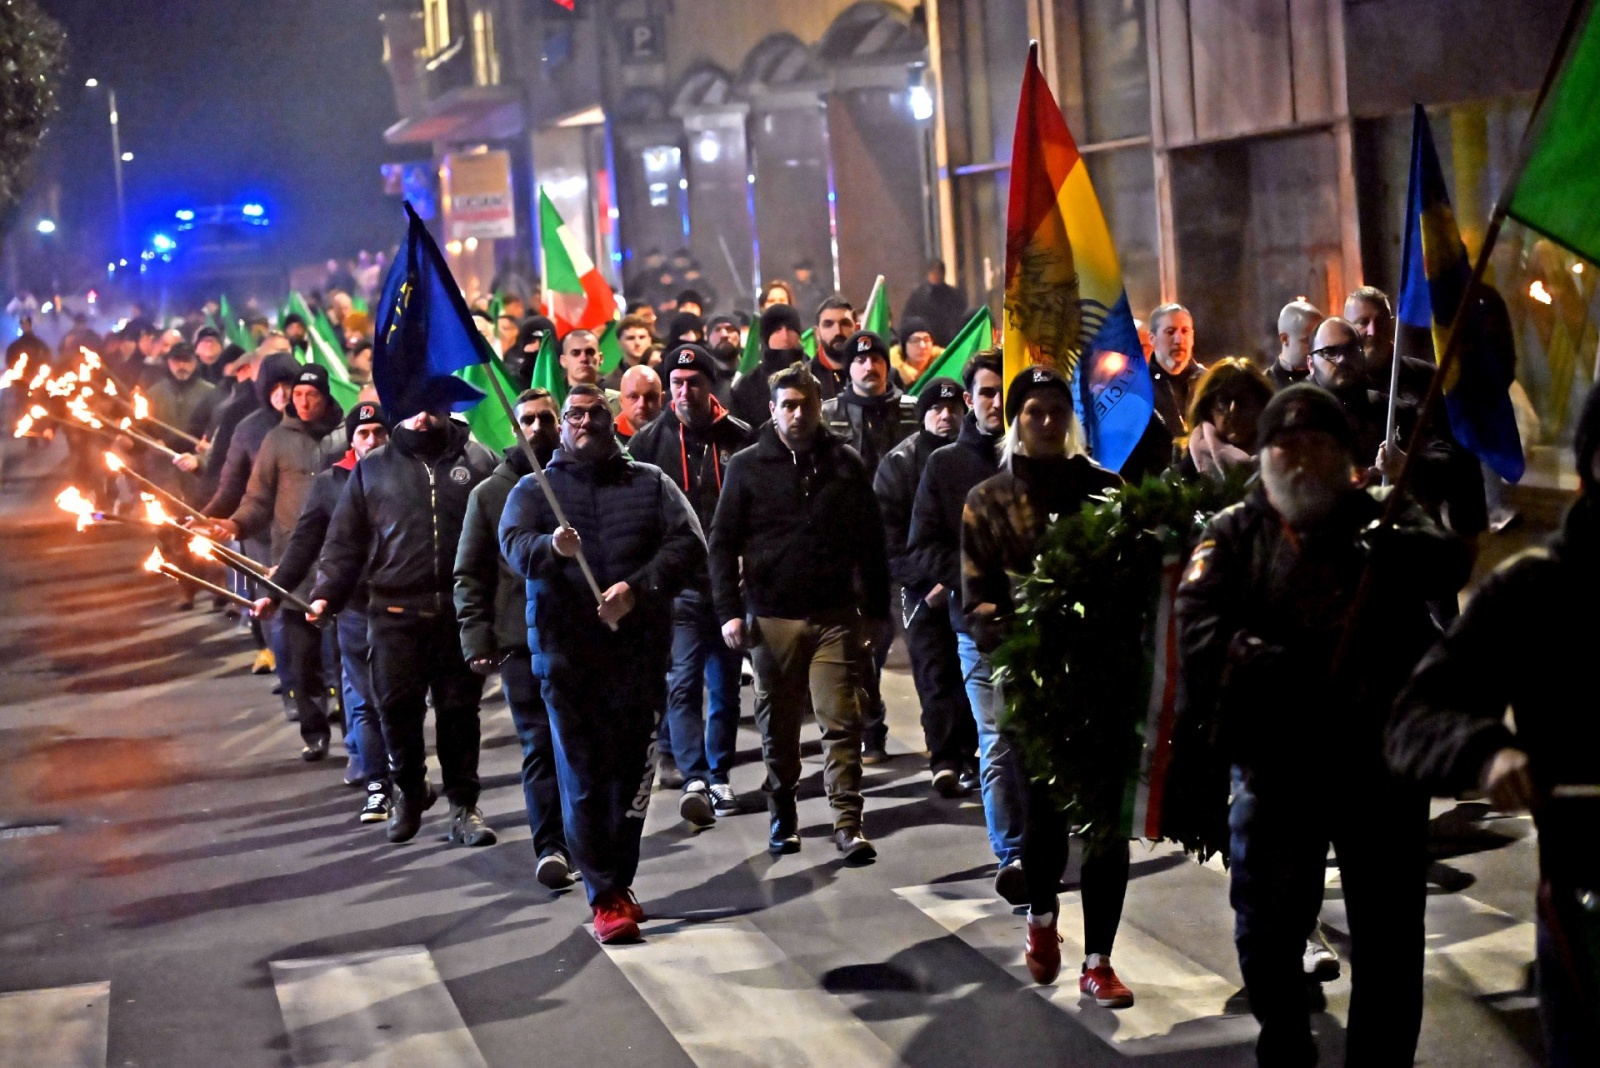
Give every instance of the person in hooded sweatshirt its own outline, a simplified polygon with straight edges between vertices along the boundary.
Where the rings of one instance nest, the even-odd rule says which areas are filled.
[[[724,409],[731,408],[732,390],[742,357],[741,327],[739,321],[730,315],[720,314],[707,320],[705,349],[711,356],[716,373],[712,383],[712,394]]]
[[[706,574],[697,583],[678,594],[673,603],[672,662],[669,672],[664,746],[684,781],[679,813],[696,828],[709,826],[717,815],[733,815],[741,811],[728,779],[735,756],[742,654],[723,643]],[[667,351],[660,368],[668,381],[668,409],[631,439],[627,449],[635,460],[656,465],[688,496],[704,531],[711,527],[729,460],[755,440],[749,425],[728,413],[713,395],[718,366],[710,353],[698,344],[683,343]],[[702,718],[702,700],[708,688],[711,699]]]
[[[1594,837],[1600,806],[1593,793],[1600,782],[1600,722],[1574,674],[1600,644],[1600,500],[1600,389],[1589,394],[1573,443],[1582,492],[1566,514],[1561,530],[1544,546],[1521,553],[1500,566],[1482,584],[1446,634],[1423,659],[1399,697],[1387,728],[1386,755],[1391,770],[1443,797],[1480,790],[1498,811],[1531,810],[1539,836],[1539,873],[1535,971],[1548,1064],[1562,1068],[1600,1064],[1600,860]],[[1507,725],[1506,708],[1513,709],[1514,727]]]
[[[535,363],[542,347],[547,344],[553,344],[556,336],[553,322],[541,314],[523,318],[519,324],[516,339],[511,348],[502,354],[502,360],[506,367],[510,380],[519,393],[529,388]]]
[[[272,565],[279,563],[309,495],[315,478],[348,450],[343,412],[332,396],[325,367],[302,366],[290,384],[290,403],[279,424],[266,435],[257,454],[243,499],[230,517],[217,519],[209,524],[211,537],[240,541],[270,529]],[[323,634],[295,612],[278,615],[273,631],[276,658],[285,668],[286,693],[295,706],[304,745],[301,756],[309,762],[326,758],[330,738],[325,671],[336,664],[331,634]],[[338,673],[328,670],[336,682]]]
[[[869,331],[857,331],[841,346],[833,347],[834,358],[842,362],[848,384],[822,405],[822,418],[829,429],[852,445],[865,465],[869,479],[874,478],[883,458],[916,428],[913,412],[902,404],[903,393],[891,380],[889,348],[883,338]],[[888,627],[870,632],[871,660],[862,666],[867,694],[863,742],[863,763],[873,766],[888,759],[886,709],[881,696],[881,674],[893,636],[892,618]]]
[[[762,312],[758,323],[761,357],[757,366],[737,379],[733,385],[730,412],[751,427],[758,429],[770,421],[769,407],[771,400],[768,385],[769,377],[807,358],[801,344],[802,326],[799,314],[791,305],[774,303]]]
[[[534,877],[542,885],[554,890],[570,885],[573,865],[563,829],[561,801],[549,717],[535,677],[528,643],[526,583],[505,560],[500,548],[499,528],[506,501],[516,484],[533,470],[520,444],[507,449],[499,466],[470,493],[454,568],[454,598],[463,654],[474,672],[487,676],[497,670],[523,753],[521,776],[527,817],[537,858]],[[549,391],[534,387],[517,396],[514,412],[542,471],[559,445],[559,411]]]
[[[367,591],[373,694],[389,755],[393,794],[386,835],[395,845],[411,840],[420,829],[424,813],[438,798],[427,777],[424,725],[430,692],[435,716],[437,753],[451,813],[448,841],[467,846],[486,846],[497,840],[479,811],[480,708],[484,682],[463,657],[454,603],[454,565],[470,493],[497,465],[494,455],[470,439],[467,426],[448,417],[450,402],[427,385],[399,395],[394,408],[410,412],[393,429],[389,443],[356,465],[332,517],[311,596],[311,622],[343,610],[364,582]]]
[[[343,728],[348,759],[344,782],[350,786],[365,784],[366,793],[358,818],[363,824],[386,821],[390,806],[388,758],[372,697],[371,669],[368,660],[368,620],[365,590],[361,587],[335,619],[342,689]],[[334,510],[356,463],[388,441],[389,424],[380,404],[360,401],[345,418],[345,434],[350,446],[345,455],[315,477],[305,505],[283,551],[273,576],[275,583],[303,598],[307,595]],[[269,616],[281,603],[281,595],[269,593],[255,601],[255,616]]]

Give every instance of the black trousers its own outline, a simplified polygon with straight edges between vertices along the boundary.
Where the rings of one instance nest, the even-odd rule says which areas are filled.
[[[306,621],[303,614],[285,608],[274,616],[280,665],[279,674],[285,688],[285,695],[295,706],[302,739],[308,744],[325,744],[331,739],[324,665],[324,631]]]
[[[388,752],[392,784],[411,798],[421,797],[426,789],[424,722],[428,693],[433,697],[436,742],[445,795],[453,806],[475,806],[480,790],[478,774],[482,677],[471,671],[462,655],[457,623],[453,609],[427,615],[413,611],[395,612],[373,607],[369,630],[374,697]]]
[[[503,688],[522,750],[521,780],[532,839],[538,858],[557,851],[569,855],[564,835],[561,800],[549,714],[540,691],[540,683],[532,674],[528,651],[510,653],[500,664],[500,673]]]
[[[1423,1009],[1424,933],[1427,799],[1376,772],[1356,779],[1360,788],[1331,795],[1280,779],[1267,785],[1236,769],[1230,814],[1230,900],[1235,912],[1235,942],[1253,1013],[1262,1025],[1257,1047],[1259,1065],[1311,1065],[1315,1057],[1302,961],[1306,935],[1316,920],[1324,895],[1326,858],[1330,842],[1337,857],[1350,930],[1352,979],[1345,1063],[1363,1068],[1413,1064]]]
[[[965,690],[956,637],[948,612],[944,607],[933,608],[916,598],[914,612],[904,631],[913,677],[921,708],[921,721],[932,770],[955,769],[976,764],[977,736],[975,721]],[[912,604],[913,594],[906,593],[906,603]]]
[[[1060,878],[1069,858],[1069,825],[1065,814],[1051,800],[1046,784],[1029,781],[1025,797],[1025,818],[1021,848],[1021,861],[1028,888],[1031,913],[1038,915],[1057,912]],[[1086,854],[1081,865],[1080,881],[1085,953],[1110,955],[1121,918],[1129,874],[1129,852],[1126,843],[1117,842],[1102,852]]]

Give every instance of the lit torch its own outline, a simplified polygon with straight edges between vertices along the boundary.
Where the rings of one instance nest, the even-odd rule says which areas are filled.
[[[207,581],[177,568],[163,558],[159,548],[155,548],[142,565],[144,570],[153,574],[162,574],[179,581],[186,581],[208,591],[217,596],[246,608],[253,608],[253,603],[250,599],[225,588]]]
[[[20,379],[25,372],[29,361],[28,353],[23,353],[13,367],[0,374],[0,390],[8,388],[15,382]]]
[[[55,503],[61,510],[76,516],[76,530],[81,531],[92,525],[96,518],[103,518],[96,513],[94,502],[85,496],[74,486],[69,486],[55,497]]]
[[[1545,305],[1553,304],[1553,298],[1540,279],[1534,279],[1528,290],[1529,297]]]
[[[195,556],[206,559],[217,559],[250,577],[277,596],[283,603],[298,611],[310,613],[310,605],[287,589],[268,578],[266,568],[257,561],[237,553],[197,533],[189,543],[188,548]]]
[[[138,482],[152,493],[163,498],[180,510],[181,514],[188,516],[196,514],[183,501],[148,478],[133,470],[119,454],[109,450],[104,453],[105,462],[110,471],[127,475]]]
[[[149,405],[145,396],[136,389],[131,393],[133,420],[152,424],[176,436],[198,445],[200,440],[192,434],[154,417],[149,414]],[[126,432],[130,422],[126,418],[122,425]]]
[[[48,416],[48,412],[41,405],[35,405],[19,419],[13,437],[20,438],[25,437],[31,433],[36,422]]]

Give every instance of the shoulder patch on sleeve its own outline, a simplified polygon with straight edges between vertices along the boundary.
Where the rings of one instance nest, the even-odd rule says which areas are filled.
[[[1208,568],[1210,558],[1214,554],[1217,542],[1213,539],[1204,539],[1196,546],[1191,555],[1188,567],[1185,572],[1183,579],[1183,583],[1190,584],[1200,581],[1204,576]]]

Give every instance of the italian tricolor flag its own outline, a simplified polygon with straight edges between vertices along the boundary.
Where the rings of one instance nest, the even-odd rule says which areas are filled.
[[[615,318],[617,307],[614,294],[587,253],[564,222],[541,186],[540,193],[541,235],[546,293],[546,313],[553,322],[559,335],[578,329],[598,330]]]

